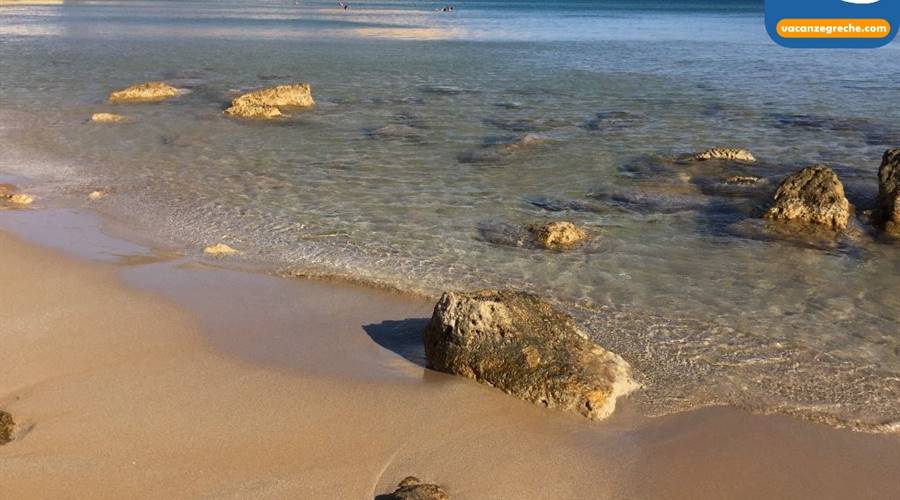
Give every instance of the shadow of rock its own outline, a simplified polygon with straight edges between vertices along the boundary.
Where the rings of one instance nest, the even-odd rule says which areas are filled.
[[[382,347],[395,353],[415,364],[425,367],[427,363],[422,338],[422,334],[431,318],[409,318],[402,320],[387,320],[376,324],[362,325],[364,330],[374,342]]]

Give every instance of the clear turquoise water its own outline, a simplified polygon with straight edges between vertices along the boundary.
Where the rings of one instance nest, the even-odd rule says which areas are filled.
[[[330,2],[140,2],[70,2],[63,6],[5,7],[0,10],[0,170],[28,175],[66,196],[101,186],[114,191],[98,208],[190,249],[221,240],[243,251],[242,258],[291,272],[346,277],[428,293],[450,288],[511,286],[541,292],[574,312],[594,336],[635,364],[647,388],[639,396],[651,415],[709,404],[732,403],[764,412],[779,411],[858,428],[891,431],[900,414],[900,246],[867,233],[837,240],[781,237],[756,220],[765,196],[725,197],[713,181],[734,172],[768,176],[770,187],[791,170],[820,161],[835,167],[860,211],[871,204],[880,156],[886,148],[900,146],[900,50],[897,42],[875,51],[797,51],[776,47],[764,33],[761,5],[736,2],[454,2],[456,13],[437,13],[438,2],[353,2],[346,13]],[[291,81],[310,81],[319,106],[276,123],[245,123],[224,118],[222,108],[240,90]],[[510,227],[560,217],[586,226],[594,237],[578,249],[563,254],[501,244]],[[719,165],[680,168],[651,159],[719,145],[748,147],[763,161],[751,170]],[[160,105],[110,105],[103,102],[109,91],[138,81],[163,79],[190,92]],[[543,146],[501,155],[491,144],[538,132],[551,142]],[[131,122],[102,127],[84,120],[97,111],[119,112]],[[385,137],[370,132],[388,124],[404,125],[404,137]]]

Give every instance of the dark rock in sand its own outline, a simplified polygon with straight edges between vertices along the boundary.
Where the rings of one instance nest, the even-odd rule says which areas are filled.
[[[885,151],[879,170],[878,176],[879,184],[878,199],[879,217],[883,222],[887,231],[893,234],[900,235],[900,148]]]
[[[432,318],[424,333],[425,350],[429,368],[473,379],[535,404],[576,413],[591,419],[602,419],[611,414],[619,396],[627,394],[638,387],[631,377],[630,366],[620,357],[591,342],[578,328],[570,316],[559,311],[535,295],[520,292],[496,290],[485,290],[469,293],[445,292],[436,305]]]
[[[844,193],[844,189],[837,175],[825,165],[815,165],[804,169],[790,176],[783,181],[776,192],[772,204],[765,214],[766,219],[792,221],[822,226],[834,230],[845,230],[850,220],[850,205]]]
[[[409,476],[401,481],[398,485],[397,489],[392,493],[376,497],[376,500],[449,500],[449,496],[444,489],[438,485],[425,483],[413,476]]]
[[[0,410],[0,445],[3,445],[11,441],[12,441],[15,424],[10,414],[4,411]]]

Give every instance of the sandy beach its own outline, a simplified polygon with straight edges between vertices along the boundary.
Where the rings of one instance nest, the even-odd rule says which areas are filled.
[[[17,420],[15,440],[0,448],[0,481],[8,498],[369,498],[389,491],[410,473],[444,486],[453,498],[892,498],[900,488],[900,442],[897,437],[834,430],[785,417],[753,416],[734,409],[715,408],[646,420],[625,399],[612,419],[599,423],[531,405],[473,382],[423,369],[418,334],[433,304],[413,297],[334,283],[286,279],[223,268],[216,262],[149,249],[103,233],[98,218],[80,211],[49,209],[0,211],[0,304],[1,367],[0,406]]]

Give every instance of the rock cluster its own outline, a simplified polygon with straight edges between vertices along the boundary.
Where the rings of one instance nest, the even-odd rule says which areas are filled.
[[[435,484],[424,483],[414,476],[409,476],[401,481],[395,491],[389,494],[377,496],[378,500],[449,500],[449,496],[443,488]]]
[[[614,411],[616,399],[638,387],[631,377],[630,367],[622,358],[588,340],[570,317],[534,295],[528,293],[499,290],[485,290],[468,293],[448,292],[443,294],[423,335],[428,368],[473,379],[535,404],[580,414],[591,419],[603,419]]]
[[[879,218],[884,224],[886,230],[893,234],[900,235],[900,148],[885,151],[878,173],[879,188],[878,197]]]
[[[167,84],[161,81],[153,81],[133,85],[111,93],[108,99],[111,102],[157,102],[165,100],[178,94],[178,89]]]
[[[772,204],[766,212],[764,217],[774,220],[795,221],[803,223],[819,225],[832,230],[843,230],[847,228],[850,219],[851,207],[844,193],[844,188],[837,175],[825,165],[815,165],[806,168],[786,178],[777,189]]]
[[[257,90],[240,96],[232,100],[230,107],[226,109],[225,113],[231,116],[254,119],[269,119],[282,116],[281,107],[311,107],[316,105],[311,93],[311,88],[308,83],[283,85]]]

